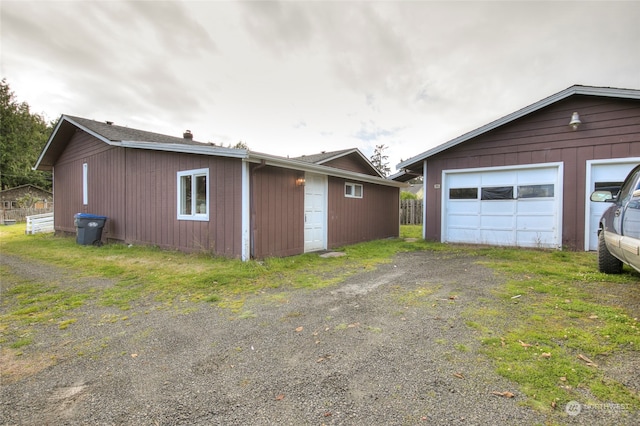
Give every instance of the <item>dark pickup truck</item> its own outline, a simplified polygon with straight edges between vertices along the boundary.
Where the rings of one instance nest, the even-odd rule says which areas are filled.
[[[611,202],[612,204],[603,214],[600,220],[598,231],[598,268],[600,272],[609,273],[621,273],[623,263],[628,265],[640,272],[640,165],[638,165],[628,175],[617,194],[601,190],[593,192],[590,197],[592,201],[601,202]]]

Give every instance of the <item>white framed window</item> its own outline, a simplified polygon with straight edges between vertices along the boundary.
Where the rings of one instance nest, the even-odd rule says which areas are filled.
[[[351,183],[347,182],[346,184],[345,182],[345,197],[352,198],[362,198],[363,196],[363,187],[361,184]]]
[[[209,221],[209,168],[181,171],[177,173],[177,220],[184,220]]]
[[[83,170],[82,177],[83,181],[82,182],[83,205],[88,205],[88,163],[83,163]]]

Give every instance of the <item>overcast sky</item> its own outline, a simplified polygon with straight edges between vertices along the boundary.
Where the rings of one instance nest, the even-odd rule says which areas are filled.
[[[178,136],[188,128],[199,141],[222,144],[247,143],[252,150],[285,156],[290,156],[357,147],[369,158],[376,145],[386,144],[392,173],[397,163],[575,84],[640,89],[640,1],[554,2],[436,2],[432,1],[326,2],[304,1],[274,2],[182,1],[5,1],[0,2],[1,26],[1,72],[15,94],[48,120],[67,114]]]

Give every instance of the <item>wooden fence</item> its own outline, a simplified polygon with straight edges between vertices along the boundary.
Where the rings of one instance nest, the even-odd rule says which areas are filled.
[[[21,222],[25,222],[27,216],[49,213],[53,213],[53,206],[52,204],[47,208],[24,208],[4,209],[0,209],[0,223],[5,223],[5,221],[10,223]]]
[[[400,203],[401,210],[400,213],[400,225],[415,225],[422,224],[423,220],[423,200],[418,200],[409,199],[405,200],[401,200]]]

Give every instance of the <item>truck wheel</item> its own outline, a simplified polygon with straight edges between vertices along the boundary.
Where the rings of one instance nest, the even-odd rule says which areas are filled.
[[[604,231],[601,231],[598,236],[598,270],[603,273],[612,274],[620,274],[622,271],[622,262],[611,254],[608,249],[605,242],[604,235]]]

